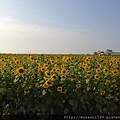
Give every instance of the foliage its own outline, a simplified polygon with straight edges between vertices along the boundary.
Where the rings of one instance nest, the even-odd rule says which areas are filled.
[[[0,113],[4,119],[5,116],[9,117],[11,115],[28,115],[32,117],[32,115],[38,115],[39,117],[43,117],[39,119],[44,119],[43,116],[51,115],[66,114],[93,115],[103,114],[107,115],[114,114],[118,111],[120,103],[119,104],[120,88],[120,56],[109,56],[97,55],[93,56],[87,55],[42,55],[35,54],[33,55],[5,54],[0,54]]]

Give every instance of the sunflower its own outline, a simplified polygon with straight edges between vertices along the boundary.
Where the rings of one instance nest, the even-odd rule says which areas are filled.
[[[100,94],[100,95],[104,95],[106,92],[105,91],[101,91]]]
[[[99,57],[103,55],[99,54],[98,54]]]
[[[19,61],[17,60],[14,62],[17,64],[19,64]]]
[[[33,56],[28,57],[30,58],[30,61],[33,61],[33,59],[34,61]]]
[[[112,74],[116,75],[118,72],[117,70],[113,70],[112,72],[111,70]]]
[[[100,69],[98,68],[94,70],[97,72],[100,72]]]
[[[37,89],[39,87],[39,83],[36,83],[35,86]]]
[[[116,79],[115,79],[111,81],[113,82],[111,83],[116,83]]]
[[[29,89],[25,89],[24,91],[24,95],[31,93],[30,92],[30,90]]]
[[[95,79],[99,79],[99,76],[97,75],[94,76]]]
[[[106,80],[105,85],[109,85],[110,81],[108,80]]]
[[[44,64],[43,66],[44,68],[48,68],[48,64]]]
[[[104,65],[100,64],[100,68],[104,67],[102,66]]]
[[[58,65],[56,64],[53,65],[55,66],[53,67],[58,68]]]
[[[18,59],[15,57],[13,57],[14,62],[16,60]]]
[[[9,112],[6,114],[3,113],[2,116],[3,119],[8,120],[10,117],[10,113]]]
[[[35,78],[34,74],[33,76],[32,74],[31,79],[34,80]]]
[[[88,62],[89,61],[88,57],[86,60],[85,58],[85,62]]]
[[[44,73],[46,77],[50,77],[51,74],[49,73],[51,72],[45,71],[45,73]]]
[[[13,63],[13,61],[10,61],[10,65],[14,64]]]
[[[81,87],[81,84],[76,84],[76,87],[77,89]]]
[[[53,82],[52,82],[48,80],[45,82],[46,86],[48,86],[48,87],[53,85]]]
[[[37,67],[38,71],[41,70],[41,65],[37,65],[39,66]]]
[[[64,75],[59,76],[64,79],[67,77]]]
[[[67,71],[64,69],[62,69],[61,72],[61,74],[67,74]]]
[[[109,70],[106,68],[104,68],[103,72],[107,73]]]
[[[34,62],[39,63],[39,61],[37,60]]]
[[[90,72],[89,70],[87,73],[88,76],[92,74],[91,70]]]
[[[120,64],[120,62],[118,61],[116,61],[116,64]]]
[[[63,64],[59,67],[61,67],[61,69],[65,69],[66,65],[65,67],[65,64]]]
[[[51,74],[51,79],[54,80],[56,80],[58,78],[54,73],[52,76]]]
[[[72,79],[75,80],[76,80],[76,76],[74,75],[72,75]]]
[[[4,66],[8,66],[7,62],[6,64],[5,62]]]
[[[41,67],[41,71],[44,72],[45,70],[45,68],[43,67]]]
[[[57,87],[57,91],[60,92],[62,91],[62,87]]]
[[[45,84],[43,84],[42,86],[43,88],[47,88],[49,87]]]
[[[20,68],[17,68],[16,72],[21,75],[25,74],[26,73],[23,67],[18,67]]]
[[[59,67],[58,69],[57,67],[55,71],[57,72],[55,73],[57,73],[61,72],[60,71]]]
[[[54,68],[52,68],[52,72],[55,72],[57,70]]]
[[[12,70],[11,73],[14,74],[14,70]]]
[[[102,81],[101,79],[100,84],[102,84],[103,86],[104,82],[103,79]]]
[[[54,62],[54,60],[50,59],[50,63],[53,64]]]

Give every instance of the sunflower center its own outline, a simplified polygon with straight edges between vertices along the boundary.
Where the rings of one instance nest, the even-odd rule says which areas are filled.
[[[47,84],[51,84],[50,80],[49,82],[48,80]]]
[[[19,69],[19,73],[23,73],[25,71],[23,69]]]

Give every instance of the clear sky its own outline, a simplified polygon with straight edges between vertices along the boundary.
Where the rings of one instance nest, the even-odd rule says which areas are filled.
[[[91,54],[96,51],[101,50],[106,51],[106,49],[111,49],[114,51],[120,51],[120,0],[0,0],[0,53],[39,53],[45,54],[49,53],[72,54],[85,54],[89,53]]]

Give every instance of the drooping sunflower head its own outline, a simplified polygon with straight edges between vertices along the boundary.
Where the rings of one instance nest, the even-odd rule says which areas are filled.
[[[51,73],[49,71],[45,71],[45,73],[44,73],[46,77],[50,77]]]
[[[45,82],[46,86],[48,86],[48,87],[53,85],[53,82],[52,82],[48,80]]]
[[[25,89],[24,91],[24,95],[31,93],[30,92],[30,90],[29,89]]]
[[[54,75],[51,75],[51,78],[53,81],[57,80],[58,76],[57,78],[56,74],[52,74]]]
[[[47,88],[49,87],[45,84],[43,84],[42,86],[43,88]]]

